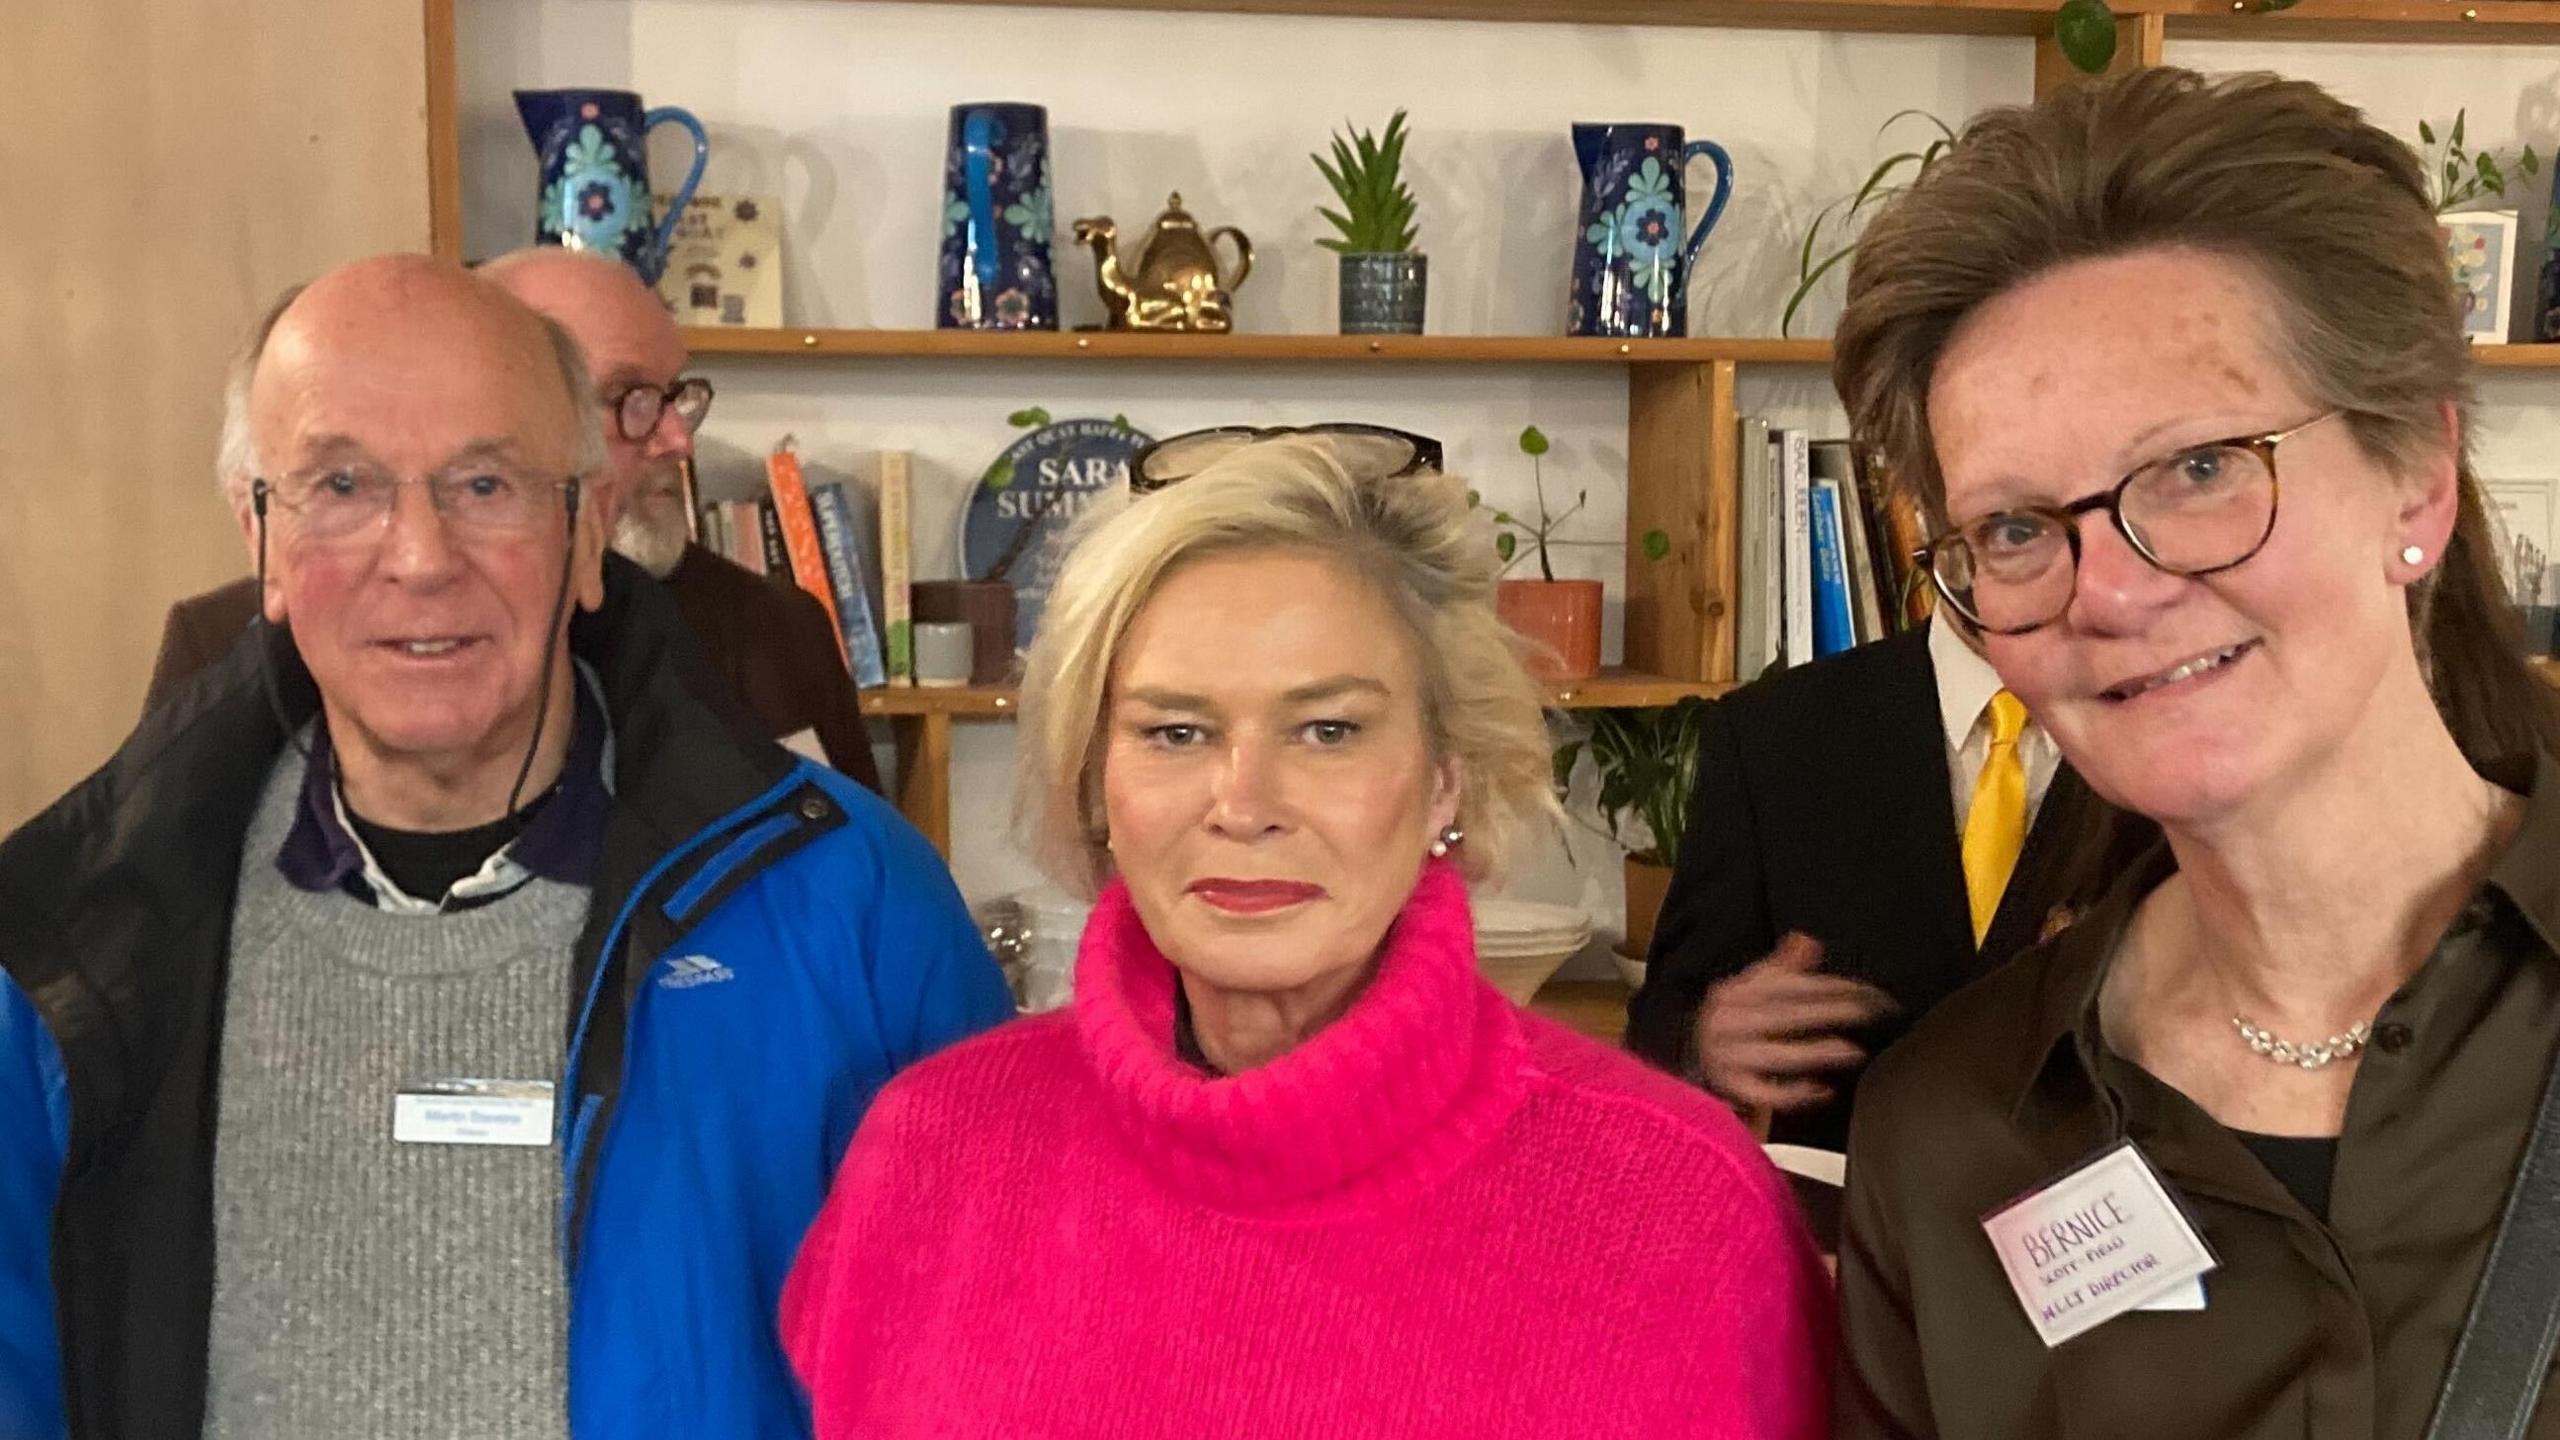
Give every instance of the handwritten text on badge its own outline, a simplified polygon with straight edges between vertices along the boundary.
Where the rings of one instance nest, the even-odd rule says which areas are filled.
[[[2056,1346],[2126,1312],[2193,1289],[2193,1282],[2219,1263],[2139,1151],[2128,1141],[2063,1179],[1990,1215],[1982,1223],[2021,1306],[2047,1347]]]

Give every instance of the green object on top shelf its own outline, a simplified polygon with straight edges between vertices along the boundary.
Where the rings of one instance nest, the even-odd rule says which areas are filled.
[[[1322,215],[1338,230],[1338,238],[1321,238],[1317,243],[1340,254],[1393,253],[1411,251],[1417,237],[1416,202],[1401,177],[1406,111],[1399,109],[1391,118],[1382,137],[1350,127],[1331,140],[1332,162],[1321,155],[1310,156],[1337,196],[1342,208],[1319,207]]]
[[[1826,226],[1831,226],[1834,239],[1857,223],[1862,213],[1906,189],[1912,181],[1894,179],[1908,165],[1914,180],[1953,147],[1956,137],[1953,128],[1924,110],[1907,109],[1890,116],[1879,128],[1879,138],[1901,120],[1914,117],[1928,121],[1938,132],[1922,149],[1897,153],[1878,163],[1857,191],[1824,207],[1815,215],[1799,247],[1799,281],[1782,308],[1780,336],[1789,336],[1799,310],[1821,280],[1856,251],[1856,238],[1837,242],[1834,248],[1817,260]],[[2110,19],[2107,31],[2112,48],[2113,25]]]
[[[2116,18],[2105,0],[2065,0],[2055,16],[2055,40],[2064,55],[2078,69],[2089,74],[2103,74],[2112,63],[2117,45]]]

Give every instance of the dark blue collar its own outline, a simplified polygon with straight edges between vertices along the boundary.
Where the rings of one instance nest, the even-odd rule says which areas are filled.
[[[584,887],[592,882],[610,804],[610,727],[583,663],[578,665],[571,745],[560,777],[545,802],[519,835],[489,858],[491,862],[441,897],[408,897],[381,875],[343,815],[326,715],[315,718],[309,730],[309,753],[294,822],[277,855],[278,870],[290,884],[310,893],[336,889],[385,909],[425,912],[465,910],[501,898],[534,877]]]

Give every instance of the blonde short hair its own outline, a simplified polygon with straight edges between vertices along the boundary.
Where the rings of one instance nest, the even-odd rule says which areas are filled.
[[[1535,821],[1560,819],[1539,692],[1520,661],[1520,644],[1494,612],[1496,560],[1487,526],[1472,513],[1461,481],[1432,474],[1368,480],[1347,473],[1322,437],[1292,437],[1249,444],[1165,490],[1089,514],[1075,532],[1030,651],[1021,699],[1016,825],[1046,873],[1069,889],[1090,896],[1109,873],[1100,782],[1107,690],[1121,640],[1150,595],[1178,568],[1209,556],[1266,548],[1314,551],[1372,583],[1407,628],[1421,677],[1425,735],[1435,758],[1456,762],[1463,844],[1454,852],[1471,880],[1496,879]]]

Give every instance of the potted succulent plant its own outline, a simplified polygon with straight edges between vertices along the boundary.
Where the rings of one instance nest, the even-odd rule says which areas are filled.
[[[1416,203],[1401,176],[1406,112],[1399,110],[1391,118],[1382,137],[1352,128],[1332,138],[1330,163],[1322,154],[1310,156],[1340,202],[1340,209],[1318,207],[1339,234],[1317,242],[1340,255],[1340,333],[1423,333],[1428,257],[1414,250]]]
[[[1593,760],[1599,784],[1597,808],[1607,834],[1624,852],[1626,933],[1621,956],[1640,964],[1650,948],[1654,925],[1675,866],[1694,790],[1704,700],[1688,696],[1666,707],[1600,709],[1581,713],[1582,727],[1554,751],[1554,782],[1562,792],[1585,753]]]
[[[1562,545],[1603,543],[1562,538],[1556,532],[1587,503],[1587,490],[1578,492],[1575,501],[1561,512],[1550,512],[1543,492],[1542,457],[1552,449],[1549,439],[1533,424],[1518,436],[1518,448],[1531,458],[1537,511],[1534,523],[1502,510],[1492,511],[1495,547],[1506,571],[1534,550],[1541,577],[1535,580],[1502,578],[1497,589],[1497,609],[1505,623],[1533,644],[1528,668],[1535,677],[1552,682],[1587,679],[1600,669],[1601,627],[1604,587],[1599,580],[1556,578],[1550,549]],[[1671,549],[1668,534],[1656,528],[1644,534],[1640,546],[1648,560],[1661,560]],[[1470,504],[1480,503],[1480,495],[1470,492]]]

